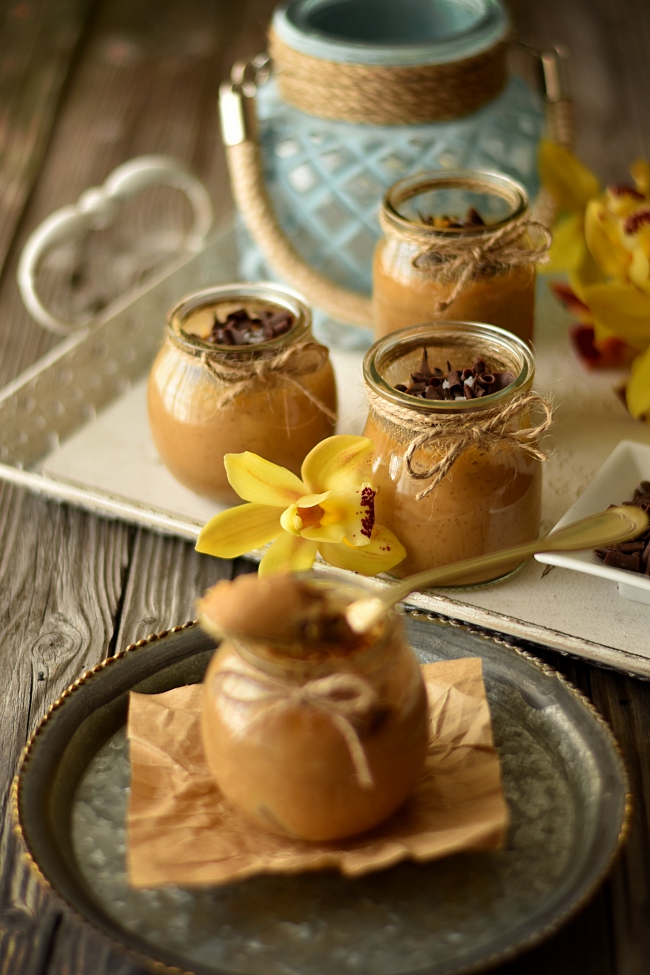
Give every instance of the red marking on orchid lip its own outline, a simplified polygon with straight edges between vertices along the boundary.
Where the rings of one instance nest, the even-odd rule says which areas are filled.
[[[589,314],[589,309],[587,305],[579,299],[573,290],[567,285],[556,283],[552,283],[551,288],[556,298],[562,303],[574,314]]]
[[[635,199],[641,200],[645,199],[645,196],[635,188],[628,184],[614,184],[608,186],[607,189],[612,196],[619,197],[629,196]]]
[[[576,323],[570,327],[570,337],[575,351],[582,362],[588,369],[596,369],[619,368],[629,366],[637,353],[621,339],[614,337],[609,337],[596,344],[594,330],[592,326],[582,323]]]
[[[628,216],[624,221],[623,227],[625,235],[635,235],[643,225],[650,224],[650,209],[644,209]]]
[[[377,492],[369,487],[364,487],[361,493],[361,506],[366,512],[361,521],[361,534],[370,539],[375,522],[374,498]]]

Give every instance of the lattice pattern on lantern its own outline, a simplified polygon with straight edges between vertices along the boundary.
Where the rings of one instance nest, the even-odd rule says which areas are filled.
[[[322,120],[294,109],[280,99],[272,82],[259,91],[258,106],[267,182],[280,222],[303,257],[339,284],[370,293],[372,253],[379,234],[377,215],[380,201],[387,188],[399,178],[425,170],[470,168],[501,171],[521,181],[533,198],[537,191],[536,153],[543,126],[543,114],[537,97],[520,78],[512,77],[502,95],[478,111],[457,121],[413,126],[366,126]],[[269,277],[261,254],[249,243],[242,258],[242,268],[249,279]]]

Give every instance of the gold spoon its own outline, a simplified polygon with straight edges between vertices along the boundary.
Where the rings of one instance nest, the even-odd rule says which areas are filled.
[[[422,588],[452,583],[468,574],[484,570],[505,567],[537,553],[556,551],[574,551],[596,548],[628,540],[640,534],[649,524],[648,514],[640,508],[632,505],[613,507],[571,524],[544,537],[531,542],[419,573],[408,578],[398,585],[379,595],[363,597],[351,603],[345,611],[345,619],[355,633],[364,633],[386,612],[413,592]]]

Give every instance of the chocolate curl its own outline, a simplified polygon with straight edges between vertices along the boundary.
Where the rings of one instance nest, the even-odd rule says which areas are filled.
[[[219,694],[235,702],[242,700],[248,703],[253,699],[260,704],[253,723],[268,715],[269,711],[281,708],[308,706],[327,713],[347,745],[359,785],[364,789],[373,788],[374,780],[355,724],[367,722],[377,704],[377,694],[371,685],[360,676],[352,673],[336,673],[310,681],[302,685],[288,686],[286,682],[268,675],[253,676],[246,672],[231,669],[222,671],[216,676],[220,685]],[[244,696],[237,695],[243,685],[247,686]]]
[[[636,572],[639,570],[640,556],[638,552],[633,554],[628,555],[621,552],[608,551],[604,559],[604,565],[612,567],[626,569]]]

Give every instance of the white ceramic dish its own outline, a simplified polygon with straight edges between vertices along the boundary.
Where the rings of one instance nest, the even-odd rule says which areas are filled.
[[[632,499],[634,490],[642,480],[650,480],[650,445],[625,440],[620,442],[596,474],[590,484],[555,526],[554,531],[606,508],[611,504],[617,504]],[[619,594],[625,598],[650,605],[650,577],[630,571],[607,566],[590,551],[572,553],[545,553],[534,556],[538,561],[609,579],[617,583]]]

